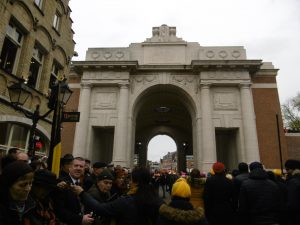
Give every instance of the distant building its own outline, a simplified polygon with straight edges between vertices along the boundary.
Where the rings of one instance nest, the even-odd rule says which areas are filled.
[[[187,172],[191,172],[194,167],[194,159],[193,155],[186,155],[186,165],[187,169],[186,170]]]
[[[160,164],[161,163],[157,162],[148,161],[148,165],[150,169],[150,171],[155,172],[153,171],[160,170]]]
[[[161,160],[161,169],[172,170],[177,170],[177,153],[176,151],[174,152],[169,152],[164,156],[163,157]]]
[[[74,53],[73,31],[71,27],[73,23],[70,16],[69,0],[58,0],[54,1],[36,0],[2,0],[0,3],[0,107],[0,150],[1,154],[5,154],[6,150],[12,147],[18,147],[26,151],[28,147],[29,139],[29,130],[32,124],[31,120],[27,118],[21,113],[14,110],[11,106],[7,86],[18,82],[22,79],[26,80],[31,93],[23,108],[24,110],[33,112],[39,103],[41,115],[49,110],[47,106],[48,101],[47,97],[50,83],[54,82],[59,75],[67,75],[69,72],[70,61]],[[50,116],[38,122],[37,130],[37,134],[41,139],[43,146],[41,150],[38,154],[47,154],[49,148],[49,144],[51,129],[51,122],[52,114]]]

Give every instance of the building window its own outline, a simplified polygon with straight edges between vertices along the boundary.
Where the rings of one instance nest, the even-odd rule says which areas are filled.
[[[33,50],[33,55],[32,55],[30,67],[29,72],[28,80],[27,82],[28,86],[30,86],[34,88],[38,88],[39,81],[40,75],[42,68],[43,58],[43,54],[41,50],[36,45]]]
[[[5,122],[3,123],[4,122],[0,123],[0,130],[3,132],[0,132],[0,155],[5,155],[7,150],[13,147],[16,147],[23,151],[27,152],[29,143],[30,127],[26,125],[14,123]],[[49,143],[50,145],[48,138],[40,132],[36,130],[36,135],[39,140],[42,144],[41,148],[40,149],[36,149],[36,155],[44,155],[48,152],[49,148]]]
[[[7,30],[2,49],[0,59],[0,67],[6,71],[6,72],[11,73],[15,72],[15,68],[19,57],[21,47],[23,38],[23,35],[21,31],[15,26],[11,23],[8,26]]]
[[[59,31],[60,26],[61,14],[60,16],[59,12],[56,12],[54,16],[53,24],[53,28],[54,27],[56,31]]]
[[[49,87],[50,89],[52,85],[53,86],[57,80],[59,75],[59,72],[62,68],[62,66],[55,61],[54,60],[52,67],[51,75],[50,76]]]
[[[41,10],[42,8],[43,0],[34,0],[34,2]]]

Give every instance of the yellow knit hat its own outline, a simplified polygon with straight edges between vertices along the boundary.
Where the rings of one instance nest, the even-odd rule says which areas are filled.
[[[191,196],[191,192],[190,187],[185,178],[179,178],[173,185],[171,195],[183,198],[190,198]]]
[[[282,171],[279,169],[274,169],[273,172],[276,176],[281,176],[282,175]]]

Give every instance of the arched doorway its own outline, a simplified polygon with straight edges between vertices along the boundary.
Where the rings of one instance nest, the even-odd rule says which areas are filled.
[[[186,170],[186,155],[193,155],[193,128],[191,107],[190,102],[184,92],[184,91],[173,85],[167,84],[165,85],[156,85],[147,89],[141,94],[135,109],[135,130],[134,134],[135,140],[135,153],[137,157],[139,165],[146,166],[147,162],[148,149],[148,145],[151,139],[157,135],[167,135],[171,137],[176,144],[177,152],[177,170],[184,171]],[[183,143],[188,143],[188,145],[183,145]]]

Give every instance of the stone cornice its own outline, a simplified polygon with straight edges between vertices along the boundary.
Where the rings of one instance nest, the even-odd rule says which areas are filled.
[[[81,75],[82,75],[83,71],[88,70],[108,70],[129,71],[136,70],[138,66],[138,62],[136,61],[73,61],[71,66],[74,71]]]
[[[241,70],[239,69],[250,71],[248,72],[253,73],[258,72],[262,64],[262,60],[192,60],[191,66],[193,70],[197,71],[214,70]]]
[[[149,64],[139,65],[137,61],[73,61],[71,66],[74,71],[81,75],[82,75],[83,71],[94,70],[101,70],[128,71],[132,72],[141,71],[150,71],[154,70],[159,71],[164,71],[168,70],[177,71],[191,71],[195,72],[215,70],[244,70],[248,71],[252,74],[265,71],[265,69],[260,69],[262,64],[262,60],[192,60],[191,64],[187,65],[173,64]],[[278,72],[274,68],[272,71],[268,70],[269,73],[273,71]]]

